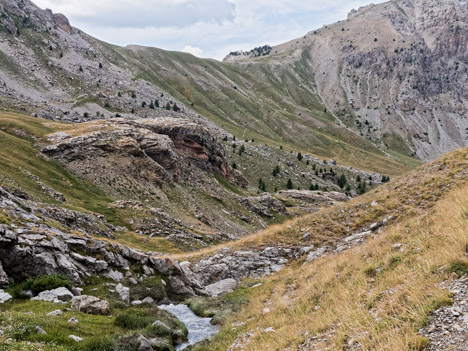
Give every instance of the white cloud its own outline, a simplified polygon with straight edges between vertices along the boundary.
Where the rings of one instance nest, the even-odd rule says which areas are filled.
[[[118,27],[122,26],[136,28],[142,28],[150,26],[160,27],[167,26],[184,26],[200,22],[219,22],[225,20],[233,20],[234,5],[227,0],[177,0],[173,1],[163,0],[148,0],[142,1],[120,0],[38,0],[37,2],[40,6],[50,8],[55,12],[62,12],[76,21],[86,24],[92,24],[103,27]]]
[[[73,25],[98,38],[119,45],[137,44],[157,47],[169,50],[177,50],[181,48],[197,56],[221,59],[230,51],[248,50],[256,46],[267,44],[274,45],[302,36],[307,32],[345,18],[349,10],[368,4],[373,0],[337,0],[331,1],[313,0],[141,0],[35,0],[38,6],[51,8],[55,12],[60,12],[68,16]]]
[[[182,52],[189,53],[193,55],[198,57],[202,57],[203,53],[203,51],[202,49],[198,47],[194,47],[189,45],[186,45],[182,50]]]

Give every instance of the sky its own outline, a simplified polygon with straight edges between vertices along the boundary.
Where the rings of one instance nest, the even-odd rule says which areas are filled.
[[[276,45],[302,36],[310,31],[346,18],[349,10],[368,4],[373,0],[154,0],[33,0],[41,9],[50,8],[56,13],[63,13],[68,17],[72,25],[95,37],[110,43],[123,46],[134,44],[156,47],[163,49],[188,52],[196,56],[220,60],[232,51],[247,50],[264,45]]]

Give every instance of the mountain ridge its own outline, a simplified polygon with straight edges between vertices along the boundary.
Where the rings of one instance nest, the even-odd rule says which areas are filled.
[[[54,24],[51,12],[39,16],[38,30],[29,29],[28,14],[23,11],[23,20],[16,20],[24,33],[17,36],[11,33],[3,38],[1,45],[4,56],[0,63],[5,69],[0,79],[5,85],[2,94],[6,102],[16,109],[24,109],[43,117],[78,121],[119,114],[126,118],[168,115],[167,110],[161,109],[149,110],[150,101],[157,99],[161,108],[171,101],[176,101],[183,114],[215,129],[223,136],[223,128],[238,136],[247,134],[249,138],[262,139],[273,145],[287,144],[296,151],[309,152],[323,158],[336,158],[341,162],[372,170],[395,174],[418,163],[397,153],[389,157],[370,142],[340,125],[335,117],[328,113],[310,80],[309,69],[300,74],[291,74],[290,67],[279,73],[287,78],[287,96],[284,88],[271,78],[279,74],[267,66],[253,66],[247,70],[240,70],[213,60],[202,60],[186,54],[130,45],[123,48],[101,42],[76,29],[70,34]],[[21,53],[33,53],[37,58],[20,61]],[[31,11],[26,5],[28,12],[41,11],[34,6]],[[34,90],[38,83],[43,87],[40,91]],[[146,109],[140,105],[146,101]],[[46,103],[53,98],[54,104]],[[299,84],[307,89],[298,88]],[[5,0],[5,3],[17,3]]]
[[[400,151],[406,148],[406,153],[416,155],[423,160],[429,160],[455,148],[465,146],[467,142],[467,97],[463,88],[467,83],[468,8],[465,2],[446,0],[421,1],[417,0],[393,0],[382,4],[365,6],[358,11],[351,12],[347,20],[338,22],[308,33],[304,37],[273,47],[267,56],[259,58],[244,56],[227,56],[224,61],[242,64],[251,61],[284,61],[298,64],[301,55],[309,55],[308,65],[314,74],[318,92],[328,108],[344,123],[384,147],[398,148],[398,143],[402,143]]]

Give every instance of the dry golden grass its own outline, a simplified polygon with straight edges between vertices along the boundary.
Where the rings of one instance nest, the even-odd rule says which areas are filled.
[[[175,255],[175,259],[186,259],[195,261],[207,255],[212,254],[222,248],[228,247],[234,249],[258,248],[272,246],[278,246],[294,248],[312,245],[321,246],[331,244],[336,240],[368,228],[372,223],[380,221],[391,216],[388,224],[396,224],[407,218],[425,213],[453,188],[468,181],[468,147],[454,152],[431,163],[425,165],[401,177],[349,202],[326,208],[317,213],[294,219],[278,225],[271,226],[266,229],[254,234],[229,243],[225,243],[188,254]],[[301,239],[305,231],[309,231],[312,235],[306,240]]]
[[[440,173],[426,172],[432,175],[424,178],[421,170],[404,180],[409,182],[420,198],[426,198],[435,191],[434,184],[446,183],[449,176],[452,190],[446,190],[444,198],[430,205],[410,196],[411,204],[420,203],[401,220],[359,246],[349,250],[308,263],[296,262],[273,276],[262,280],[263,285],[252,289],[249,303],[229,322],[246,322],[242,327],[232,331],[230,324],[216,337],[209,350],[227,350],[238,336],[253,331],[253,337],[240,337],[246,350],[295,350],[303,343],[299,350],[316,350],[320,349],[343,350],[351,343],[359,342],[364,350],[422,350],[428,341],[416,331],[426,323],[429,312],[450,301],[449,293],[438,286],[440,282],[451,277],[449,267],[458,260],[463,259],[468,239],[468,186],[466,176],[466,149],[425,167],[424,172],[437,165]],[[271,327],[276,331],[267,334],[263,330]],[[393,187],[400,187],[404,184],[398,181]],[[312,336],[320,336],[321,341],[313,340]],[[401,249],[394,247],[395,242],[401,244]],[[378,194],[385,195],[387,190],[383,189]],[[269,308],[271,312],[264,314],[264,308]],[[453,170],[443,171],[447,165]]]

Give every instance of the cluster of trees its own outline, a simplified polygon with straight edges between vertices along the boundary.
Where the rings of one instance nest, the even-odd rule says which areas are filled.
[[[338,186],[348,192],[352,190],[352,181],[350,182],[345,174],[337,175],[336,171],[332,166],[328,169],[323,167],[319,167],[313,162],[312,167],[317,177],[321,173],[325,179],[328,176],[333,176]],[[372,175],[365,179],[361,175],[357,175],[355,180],[357,185],[356,190],[359,194],[365,194],[368,185],[372,185]],[[265,181],[260,177],[258,184],[258,189],[264,192],[268,190]],[[272,171],[272,177],[278,177],[281,173],[281,166],[275,165]],[[315,191],[321,190],[321,187],[316,183],[311,183],[308,190]],[[290,190],[295,188],[293,181],[290,177],[286,184],[286,188]],[[244,145],[241,144],[237,152],[241,157],[246,150]],[[391,180],[390,176],[384,175],[382,177],[382,183],[388,182]],[[303,155],[299,152],[297,158],[300,162],[304,159]],[[238,165],[234,162],[232,165],[232,169],[237,169]],[[237,144],[232,144],[233,149],[237,149]],[[223,140],[228,142],[228,138],[226,135]],[[307,159],[307,165],[310,165],[310,161]],[[232,137],[233,141],[236,140],[235,136]],[[246,139],[247,143],[250,140]]]
[[[311,184],[309,190],[313,191],[317,191],[320,190],[320,186],[317,184]]]
[[[228,54],[231,56],[251,55],[257,57],[262,56],[266,56],[270,54],[273,48],[269,45],[263,45],[265,46],[256,47],[253,49],[249,51],[243,52],[245,51],[233,51]]]
[[[180,111],[180,109],[176,103],[175,103],[172,105],[169,101],[165,106],[164,108],[167,110],[172,110],[176,112]],[[159,108],[160,106],[159,100],[157,99],[153,100],[155,101],[151,100],[149,105],[147,106],[151,109]],[[141,107],[144,108],[148,105],[147,104],[144,100],[141,104]]]

